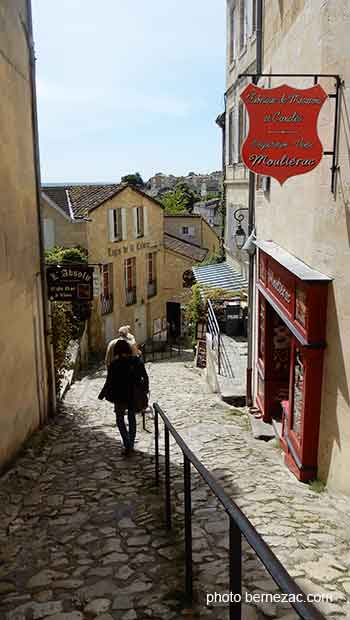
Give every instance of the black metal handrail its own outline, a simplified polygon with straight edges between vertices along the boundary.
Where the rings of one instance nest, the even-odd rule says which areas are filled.
[[[211,346],[216,358],[218,369],[218,374],[225,377],[234,378],[234,375],[224,343],[221,334],[220,329],[211,300],[208,300],[207,313],[207,328],[211,338]]]
[[[239,595],[239,601],[237,596],[230,597],[229,608],[229,620],[242,620],[242,535],[259,558],[281,591],[289,596],[289,602],[302,620],[325,620],[324,616],[311,602],[307,601],[307,597],[292,578],[268,545],[263,539],[246,516],[237,505],[227,494],[211,473],[195,455],[190,449],[171,423],[161,408],[158,403],[154,403],[155,445],[155,480],[157,487],[160,481],[159,448],[159,415],[164,422],[165,442],[165,504],[166,526],[169,531],[172,527],[171,508],[170,467],[170,433],[182,451],[184,462],[185,552],[185,589],[186,597],[189,603],[193,602],[192,542],[192,528],[191,465],[195,468],[222,505],[230,519],[229,530],[229,588],[233,595]]]

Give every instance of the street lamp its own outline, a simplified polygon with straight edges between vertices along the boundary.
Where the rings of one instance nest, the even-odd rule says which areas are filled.
[[[248,208],[245,208],[241,207],[243,208],[239,208],[234,211],[233,216],[238,223],[238,225],[235,234],[235,241],[237,248],[241,250],[243,247],[246,240],[246,234],[241,224],[241,223],[244,219],[244,215],[241,211],[248,211]]]

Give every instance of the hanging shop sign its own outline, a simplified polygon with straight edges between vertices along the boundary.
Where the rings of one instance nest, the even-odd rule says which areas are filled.
[[[85,265],[73,266],[68,266],[57,265],[47,267],[47,274],[48,296],[51,301],[91,301],[93,298],[93,267]]]
[[[242,147],[242,160],[249,169],[258,174],[275,178],[282,185],[289,177],[310,172],[320,163],[323,153],[323,147],[317,132],[317,124],[318,116],[322,106],[327,98],[327,94],[319,84],[307,89],[298,89],[285,85],[270,89],[265,89],[249,84],[242,93],[241,97],[249,115],[249,133]]]

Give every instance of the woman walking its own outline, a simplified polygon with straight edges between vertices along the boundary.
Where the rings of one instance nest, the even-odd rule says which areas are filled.
[[[106,398],[109,401],[114,403],[116,418],[116,422],[122,438],[125,450],[125,455],[130,454],[134,447],[136,432],[136,420],[135,413],[144,409],[149,389],[149,379],[144,364],[140,358],[134,355],[131,347],[125,339],[116,340],[113,351],[113,358],[108,368],[108,370],[106,382],[99,396],[100,399]],[[128,429],[126,428],[125,417],[126,412],[128,417]]]

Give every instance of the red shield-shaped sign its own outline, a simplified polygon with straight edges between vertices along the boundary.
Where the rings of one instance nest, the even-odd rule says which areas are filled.
[[[320,110],[328,96],[319,84],[307,89],[298,89],[285,85],[270,89],[265,89],[249,84],[242,93],[241,97],[249,114],[249,133],[242,147],[242,160],[249,169],[258,174],[276,178],[281,185],[291,176],[307,173],[314,169],[319,163],[323,154],[323,147],[317,134],[317,121]]]

